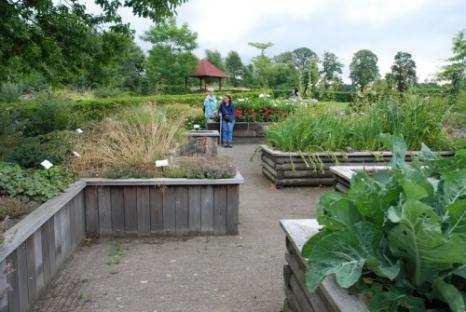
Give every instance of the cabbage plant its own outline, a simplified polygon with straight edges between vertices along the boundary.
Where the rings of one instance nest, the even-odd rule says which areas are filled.
[[[351,187],[347,194],[332,192],[324,194],[318,205],[318,221],[323,227],[316,235],[310,238],[303,248],[303,255],[308,261],[308,269],[305,276],[308,289],[313,292],[324,278],[330,275],[334,276],[338,284],[342,287],[365,293],[369,299],[369,310],[374,311],[423,311],[427,309],[449,309],[456,312],[465,312],[466,282],[466,150],[458,151],[452,159],[440,159],[424,145],[421,151],[422,159],[410,165],[405,163],[406,143],[396,138],[393,145],[393,157],[390,170],[369,175],[361,170],[351,179]]]

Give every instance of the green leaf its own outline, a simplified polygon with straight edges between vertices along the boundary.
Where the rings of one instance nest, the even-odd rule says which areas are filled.
[[[324,237],[316,243],[309,254],[308,260],[309,268],[306,273],[306,281],[309,291],[313,292],[322,280],[328,275],[335,274],[337,283],[342,287],[346,288],[351,286],[357,282],[360,277],[364,265],[367,265],[369,269],[374,271],[381,276],[391,279],[395,278],[399,271],[399,264],[394,265],[388,262],[386,257],[380,253],[380,246],[382,238],[382,232],[373,224],[366,222],[359,222],[351,229],[335,232]]]
[[[448,236],[444,235],[441,230],[440,218],[435,213],[433,208],[419,201],[409,200],[402,206],[401,221],[390,231],[388,236],[390,249],[395,256],[399,257],[405,261],[410,269],[408,273],[418,287],[427,280],[432,280],[442,271],[452,268],[454,263],[464,263],[466,260],[466,239],[459,235],[455,234]]]
[[[334,192],[325,193],[320,199],[317,208],[318,218],[318,222],[330,230],[341,230],[346,228],[350,228],[356,223],[362,220],[362,218],[353,204],[340,193]]]
[[[412,312],[420,311],[425,311],[424,299],[407,295],[403,290],[398,289],[392,286],[389,290],[382,290],[377,292],[374,296],[370,302],[368,307],[371,312],[386,312],[399,311],[399,308],[403,308],[407,309]]]
[[[460,199],[449,205],[446,210],[449,218],[449,226],[447,232],[448,235],[456,233],[466,236],[466,199]]]
[[[444,281],[443,278],[437,278],[433,283],[433,288],[435,296],[439,299],[447,303],[453,312],[464,312],[466,308],[465,309],[465,305],[462,294],[455,286]]]
[[[449,205],[453,203],[458,199],[462,197],[466,196],[466,169],[451,172],[445,175],[443,181],[443,197],[445,205]]]
[[[406,164],[405,159],[407,150],[407,146],[403,139],[402,139],[398,137],[392,137],[392,153],[393,155],[391,161],[391,167],[396,169],[400,169],[406,167]]]

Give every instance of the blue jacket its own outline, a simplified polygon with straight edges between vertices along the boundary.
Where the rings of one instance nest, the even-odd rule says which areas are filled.
[[[204,101],[204,113],[206,118],[214,118],[217,110],[217,101],[215,97],[216,96],[207,96]]]
[[[230,119],[228,120],[234,121],[235,119],[235,106],[233,102],[229,105],[225,105],[227,104],[223,102],[220,105],[219,112],[222,116],[222,119],[225,120]]]

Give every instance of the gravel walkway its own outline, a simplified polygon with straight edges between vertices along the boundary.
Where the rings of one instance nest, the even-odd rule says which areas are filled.
[[[261,311],[268,312],[281,311],[284,296],[282,288],[282,267],[284,263],[284,237],[277,221],[282,218],[305,218],[313,216],[315,203],[325,188],[288,188],[277,190],[261,176],[258,155],[252,163],[249,159],[257,145],[238,145],[231,149],[221,149],[219,153],[232,156],[246,180],[240,191],[239,236],[180,238],[176,239],[160,238],[103,240],[79,248],[49,289],[45,291],[34,311],[89,311],[172,312],[179,311],[200,312]]]

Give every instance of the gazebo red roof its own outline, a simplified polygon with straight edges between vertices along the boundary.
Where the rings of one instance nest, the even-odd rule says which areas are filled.
[[[226,78],[229,76],[224,73],[220,69],[213,65],[210,61],[206,60],[200,60],[198,63],[197,68],[195,72],[192,76],[193,77],[211,77],[222,78]]]

